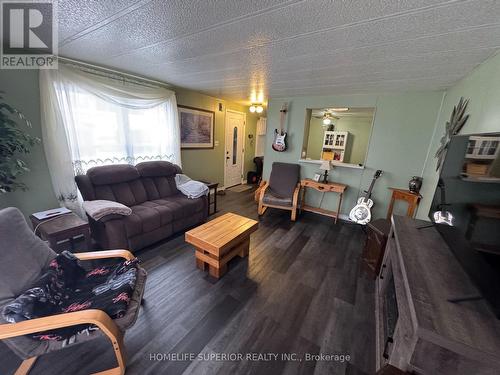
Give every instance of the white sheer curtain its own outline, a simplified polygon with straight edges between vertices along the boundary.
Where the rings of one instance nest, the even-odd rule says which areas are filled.
[[[147,160],[167,160],[181,166],[180,147],[180,135],[175,92],[161,87],[150,87],[98,76],[68,66],[60,65],[58,70],[40,70],[40,85],[42,128],[44,147],[54,190],[61,204],[79,211],[80,199],[74,180],[74,175],[84,173],[92,166],[119,163],[135,164]]]

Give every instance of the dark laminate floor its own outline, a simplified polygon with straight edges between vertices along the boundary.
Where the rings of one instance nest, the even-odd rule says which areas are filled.
[[[146,303],[135,326],[127,332],[126,343],[128,358],[127,374],[273,374],[373,374],[375,365],[374,290],[374,283],[360,272],[359,261],[364,235],[359,227],[341,223],[333,225],[331,221],[313,214],[302,215],[296,223],[289,222],[289,216],[285,211],[268,210],[260,222],[259,230],[252,235],[249,259],[236,258],[229,263],[229,272],[217,283],[195,267],[193,247],[184,243],[181,235],[159,246],[137,252],[149,274],[145,296]],[[114,367],[114,358],[108,342],[102,339],[41,357],[30,374],[86,374]],[[348,354],[351,358],[350,362],[265,360],[255,361],[212,361],[207,358],[218,353],[295,353],[299,359],[306,354]],[[252,191],[240,193],[230,192],[220,198],[220,213],[230,211],[257,218]],[[4,344],[0,343],[0,374],[13,373],[19,361]],[[200,354],[208,360],[178,361],[155,361],[150,358],[156,353]]]

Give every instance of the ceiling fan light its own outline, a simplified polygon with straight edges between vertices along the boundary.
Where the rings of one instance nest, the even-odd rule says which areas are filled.
[[[323,119],[323,124],[326,125],[330,125],[332,121],[331,122],[331,118],[327,117],[326,117],[324,118]]]
[[[260,105],[256,107],[255,111],[258,113],[262,113],[263,111],[263,107]]]
[[[257,108],[253,105],[252,104],[249,108],[249,111],[252,113],[256,112]]]

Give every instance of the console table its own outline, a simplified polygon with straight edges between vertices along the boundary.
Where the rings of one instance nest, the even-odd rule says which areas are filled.
[[[391,229],[380,271],[376,284],[376,348],[377,370],[388,364],[407,372],[414,372],[418,374],[463,375],[497,374],[500,367],[500,322],[489,308],[484,300],[467,301],[459,303],[451,303],[447,299],[480,294],[435,228],[422,221],[403,216],[392,215]]]
[[[318,182],[311,179],[302,179],[300,183],[302,191],[300,204],[299,207],[299,212],[303,211],[307,211],[317,213],[326,216],[331,217],[335,219],[336,224],[340,213],[343,196],[343,194],[347,187],[348,186],[343,184],[332,182]],[[339,194],[339,198],[337,207],[337,211],[328,210],[320,207],[325,193],[335,193]],[[322,193],[321,201],[319,207],[315,207],[311,206],[305,204],[305,194],[307,187],[318,191]]]

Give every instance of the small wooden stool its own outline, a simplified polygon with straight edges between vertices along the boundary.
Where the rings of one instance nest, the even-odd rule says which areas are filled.
[[[417,207],[422,196],[418,194],[413,193],[408,190],[400,189],[391,187],[392,193],[391,201],[389,207],[387,215],[387,220],[391,220],[392,213],[394,206],[395,200],[402,200],[408,202],[407,216],[411,217],[413,218]]]

